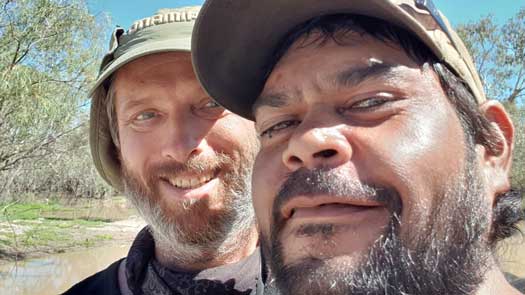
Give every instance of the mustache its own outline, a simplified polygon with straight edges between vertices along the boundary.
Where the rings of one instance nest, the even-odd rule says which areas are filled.
[[[209,156],[199,155],[189,158],[186,162],[182,163],[172,160],[165,160],[161,162],[151,164],[147,170],[147,174],[151,180],[151,178],[156,178],[160,176],[171,176],[185,173],[192,174],[201,174],[206,172],[215,171],[227,166],[232,165],[232,159],[226,155],[221,153],[219,153],[213,156]]]
[[[401,199],[398,192],[393,188],[364,183],[356,179],[351,178],[347,176],[339,170],[325,168],[309,170],[305,168],[300,168],[290,174],[282,185],[275,198],[272,210],[274,225],[278,228],[284,224],[280,209],[283,205],[291,199],[297,196],[314,197],[318,195],[328,195],[338,197],[342,199],[347,198],[354,200],[365,200],[383,203],[390,212],[400,214],[402,207]]]

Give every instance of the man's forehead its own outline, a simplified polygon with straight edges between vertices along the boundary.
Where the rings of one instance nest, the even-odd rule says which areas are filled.
[[[360,64],[342,64],[340,67],[336,68],[326,76],[317,75],[316,78],[319,80],[313,82],[323,86],[316,89],[328,88],[332,89],[343,88],[351,88],[356,87],[365,82],[381,79],[386,81],[394,78],[401,79],[406,73],[407,66],[390,63],[378,58],[372,57]],[[300,102],[304,97],[299,85],[297,89],[288,83],[277,85],[275,89],[268,85],[254,103],[252,110],[254,114],[262,107],[269,107],[276,108],[283,107]]]
[[[346,49],[378,47],[385,47],[391,50],[399,52],[404,51],[400,44],[385,38],[376,37],[364,32],[347,29],[341,29],[334,32],[324,32],[319,29],[314,29],[313,31],[304,33],[296,38],[292,43],[288,45],[284,42],[276,55],[279,56],[276,66],[285,58],[295,52],[303,50],[320,50],[326,47],[340,47]],[[295,38],[292,35],[291,39]]]
[[[340,45],[349,46],[355,46],[364,39],[371,38],[368,34],[363,33],[359,33],[355,31],[349,30],[338,30],[334,32],[330,33],[323,32],[319,29],[315,29],[309,32],[306,32],[301,35],[294,41],[290,47],[290,49],[295,49],[302,48],[310,46],[324,46],[327,42],[335,40],[340,41]]]
[[[301,91],[292,87],[290,82],[295,80],[294,71],[300,73],[309,71],[316,75],[317,82],[337,88],[342,86],[353,87],[367,80],[382,77],[401,77],[404,72],[400,69],[404,66],[411,68],[421,68],[398,44],[387,41],[381,41],[370,36],[350,31],[345,31],[335,39],[331,37],[321,36],[318,31],[299,38],[288,48],[284,54],[276,63],[265,84],[263,91],[252,106],[252,114],[262,106],[281,107],[289,104],[301,96]],[[321,73],[320,67],[324,67],[330,65],[330,72]],[[290,64],[292,64],[292,71],[287,73]]]
[[[137,85],[143,85],[139,87],[149,87],[158,84],[176,84],[179,80],[183,80],[187,82],[192,80],[196,81],[191,62],[191,56],[189,52],[171,52],[165,53],[153,54],[139,58],[125,65],[114,73],[112,79],[112,83],[115,84],[113,88],[118,89],[133,87]]]
[[[207,96],[201,87],[193,71],[191,60],[191,56],[189,52],[169,52],[171,53],[154,54],[141,58],[129,63],[117,70],[112,79],[111,90],[118,106],[128,109],[135,106],[147,104],[160,99],[170,99],[178,93],[178,89],[185,89],[183,91],[191,91],[192,95],[188,96],[184,101],[194,101]],[[183,103],[179,98],[177,102]]]

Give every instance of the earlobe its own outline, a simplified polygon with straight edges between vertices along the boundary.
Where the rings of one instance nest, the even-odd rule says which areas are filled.
[[[512,163],[512,154],[514,147],[514,126],[508,114],[502,104],[497,101],[491,100],[483,103],[480,107],[480,111],[490,123],[491,127],[491,133],[487,135],[490,137],[491,147],[483,147],[482,168],[485,173],[486,179],[490,179],[489,187],[496,196],[507,191],[510,189],[509,175]]]

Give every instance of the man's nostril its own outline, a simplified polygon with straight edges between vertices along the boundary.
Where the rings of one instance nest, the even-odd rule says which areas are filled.
[[[318,152],[314,154],[314,158],[320,158],[318,157],[325,158],[329,158],[335,156],[337,153],[337,151],[333,149],[328,149],[326,150],[325,150]]]
[[[299,157],[295,156],[291,156],[289,159],[290,162],[293,163],[300,163],[298,164],[302,163],[302,161]]]

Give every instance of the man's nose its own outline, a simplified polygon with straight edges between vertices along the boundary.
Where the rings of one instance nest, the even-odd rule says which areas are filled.
[[[199,132],[198,128],[192,128],[190,121],[182,122],[179,118],[169,123],[165,128],[166,132],[159,139],[159,144],[161,144],[161,153],[162,157],[174,160],[180,163],[185,163],[190,157],[195,156],[201,153],[206,142],[205,137],[206,133],[202,134]]]
[[[350,143],[340,130],[336,126],[326,127],[303,127],[299,126],[290,139],[287,147],[283,154],[283,161],[285,166],[292,171],[302,168],[306,168],[311,170],[317,168],[333,168],[341,165],[349,161],[352,156],[352,148]]]

